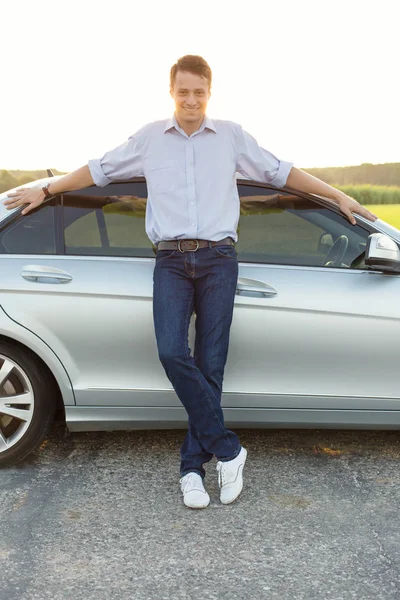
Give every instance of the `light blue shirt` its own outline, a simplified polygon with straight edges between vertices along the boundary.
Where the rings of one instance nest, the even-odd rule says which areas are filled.
[[[281,189],[285,184],[293,163],[281,161],[270,152],[260,147],[254,138],[235,123],[221,120],[212,120],[206,116],[198,130],[189,136],[180,128],[175,118],[153,122],[146,125],[129,138],[125,143],[108,152],[100,159],[89,160],[88,164],[94,183],[99,186],[104,186],[115,180],[125,180],[138,176],[144,176],[147,182],[148,194],[146,213],[146,232],[151,241],[155,244],[162,240],[183,239],[201,239],[217,241],[230,235],[236,242],[238,237],[236,231],[240,213],[240,204],[236,182],[236,172],[247,178],[269,183]]]

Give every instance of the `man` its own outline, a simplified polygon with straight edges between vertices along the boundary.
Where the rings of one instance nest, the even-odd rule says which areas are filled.
[[[22,215],[41,205],[45,197],[95,184],[101,186],[115,180],[145,175],[148,187],[148,198],[146,214],[146,232],[157,248],[154,278],[153,316],[159,357],[167,375],[188,414],[188,432],[181,448],[181,488],[185,505],[192,508],[205,508],[211,500],[203,486],[204,464],[216,456],[221,503],[229,504],[237,498],[243,487],[243,469],[247,454],[235,433],[225,428],[221,402],[223,374],[226,361],[238,271],[238,265],[235,248],[240,207],[235,178],[236,172],[253,179],[325,196],[334,200],[352,224],[356,223],[351,210],[374,221],[375,216],[346,195],[259,147],[256,141],[237,124],[225,121],[213,121],[205,115],[211,92],[211,69],[203,58],[189,55],[182,57],[170,70],[170,92],[175,104],[175,113],[171,119],[147,124],[123,144],[87,165],[40,189],[19,189],[5,204],[10,208],[26,204]],[[188,327],[193,310],[196,314],[196,338],[193,358],[188,347]]]

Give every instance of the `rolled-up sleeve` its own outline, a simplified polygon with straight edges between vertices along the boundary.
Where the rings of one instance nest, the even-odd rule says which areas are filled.
[[[92,159],[88,161],[88,166],[93,180],[96,185],[102,187],[113,181],[129,179],[134,177],[143,175],[143,158],[142,154],[143,142],[141,132],[137,132],[124,143],[108,152],[100,159]]]
[[[259,146],[256,140],[248,133],[238,126],[237,133],[237,160],[236,171],[246,177],[255,180],[269,183],[279,188],[284,187],[293,164],[293,163],[281,160],[265,149]]]

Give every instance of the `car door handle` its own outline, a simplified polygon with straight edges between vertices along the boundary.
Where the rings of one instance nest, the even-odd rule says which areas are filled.
[[[72,276],[64,271],[54,268],[46,266],[34,265],[27,265],[22,269],[21,274],[22,277],[29,281],[37,281],[40,277],[40,279],[44,279],[56,281],[60,283],[67,283],[72,280]]]
[[[262,282],[255,280],[244,278],[239,278],[236,289],[236,295],[247,295],[257,293],[264,295],[266,297],[272,297],[277,295],[277,290],[271,286]]]

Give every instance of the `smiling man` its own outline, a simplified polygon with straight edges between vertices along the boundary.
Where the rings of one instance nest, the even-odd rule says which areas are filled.
[[[99,159],[90,160],[87,165],[40,189],[21,189],[11,195],[6,204],[10,209],[25,204],[23,215],[41,204],[48,196],[93,185],[103,186],[114,180],[121,180],[144,175],[147,181],[148,195],[146,214],[146,232],[157,248],[154,276],[153,315],[159,357],[167,375],[188,415],[188,431],[181,449],[180,483],[185,505],[192,508],[205,508],[211,500],[203,485],[205,463],[216,457],[221,502],[226,505],[234,501],[242,491],[244,467],[247,455],[236,434],[225,427],[221,401],[224,368],[226,363],[238,272],[238,265],[235,247],[240,208],[235,176],[237,172],[249,178],[328,197],[335,201],[351,223],[356,223],[352,211],[374,220],[375,216],[343,193],[278,158],[263,148],[236,123],[211,119],[205,114],[211,91],[211,70],[205,59],[189,55],[181,58],[170,70],[170,92],[175,104],[175,112],[172,118],[147,124],[124,143]],[[193,357],[188,346],[188,329],[193,311],[196,315],[196,337]]]

